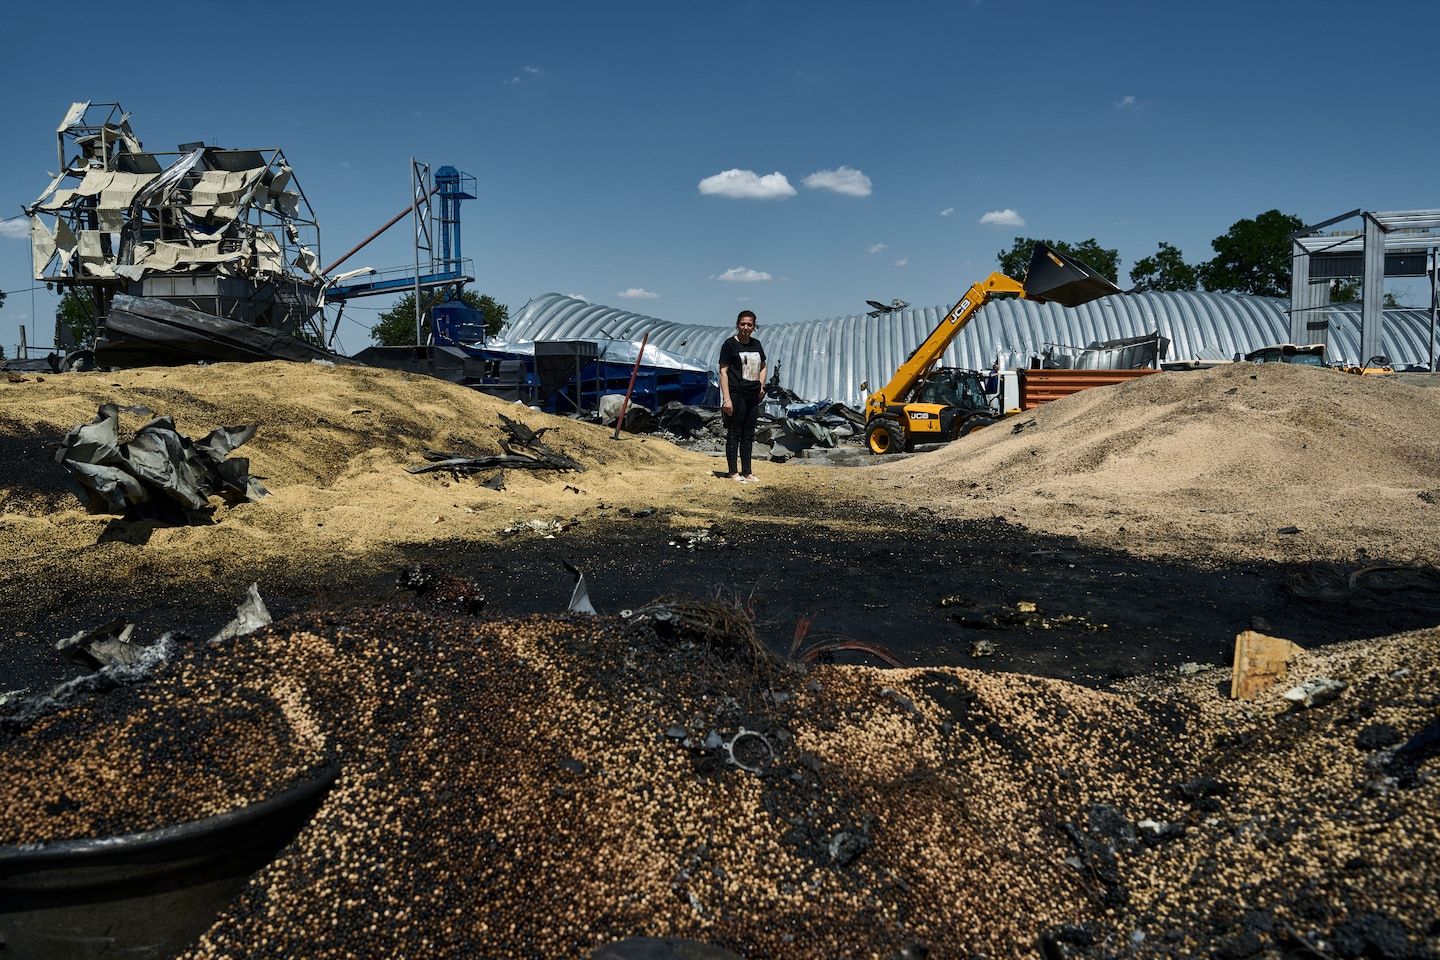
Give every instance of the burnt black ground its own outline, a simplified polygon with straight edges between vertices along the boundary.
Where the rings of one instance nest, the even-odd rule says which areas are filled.
[[[842,637],[881,644],[907,665],[955,665],[1049,676],[1103,688],[1118,679],[1177,667],[1183,663],[1228,664],[1237,632],[1251,627],[1309,647],[1440,624],[1440,579],[1386,571],[1366,579],[1370,587],[1338,600],[1299,596],[1288,586],[1342,583],[1351,570],[1377,561],[1360,556],[1351,565],[1265,564],[1202,566],[1145,560],[1035,533],[1001,520],[950,522],[926,514],[826,507],[825,520],[787,522],[802,507],[774,497],[756,499],[754,519],[711,528],[710,540],[691,549],[665,514],[606,511],[548,539],[527,529],[492,545],[450,541],[407,549],[379,565],[385,572],[357,573],[343,563],[321,570],[239,558],[205,582],[169,582],[158,565],[153,573],[86,584],[68,583],[60,576],[21,583],[0,572],[0,691],[24,686],[37,690],[83,671],[51,650],[55,640],[122,615],[138,622],[137,639],[151,639],[172,628],[207,637],[230,619],[248,584],[254,580],[276,618],[316,605],[365,605],[393,596],[399,570],[418,562],[474,581],[488,601],[485,615],[500,616],[565,610],[574,584],[565,561],[586,572],[593,604],[603,614],[641,606],[663,595],[738,598],[753,603],[759,636],[780,653],[788,649],[799,618],[811,618],[810,640]],[[1037,605],[1029,621],[982,629],[957,622],[957,616],[980,622],[986,610],[1011,609],[1022,600]],[[976,659],[970,648],[977,639],[993,643],[995,655]],[[841,653],[841,662],[880,663],[862,653]],[[701,519],[683,516],[680,527],[699,530]]]
[[[759,634],[775,651],[787,651],[799,617],[811,618],[810,637],[845,637],[883,644],[905,665],[955,665],[1049,676],[1094,686],[1187,663],[1229,664],[1236,633],[1253,628],[1294,640],[1306,647],[1391,633],[1440,623],[1440,581],[1421,578],[1393,595],[1367,593],[1327,603],[1296,595],[1289,583],[1311,588],[1359,566],[1252,564],[1206,567],[1139,559],[1126,554],[1084,547],[1069,539],[1037,535],[1007,522],[940,522],[923,514],[882,518],[894,536],[844,536],[822,523],[798,526],[762,520],[711,530],[726,543],[690,549],[659,516],[633,517],[602,531],[570,531],[549,539],[518,539],[483,555],[450,545],[428,558],[477,583],[494,613],[555,611],[567,603],[574,583],[562,566],[566,560],[585,571],[592,601],[601,614],[639,606],[665,593],[753,600]],[[973,611],[1009,607],[1023,600],[1037,605],[1032,622],[985,628],[963,625],[957,618],[980,621]],[[988,639],[996,649],[994,656],[975,658],[970,645]],[[845,653],[841,661],[880,663],[862,654]]]

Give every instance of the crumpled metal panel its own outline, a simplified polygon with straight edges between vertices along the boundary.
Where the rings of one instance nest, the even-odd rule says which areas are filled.
[[[1148,334],[1155,331],[1172,342],[1167,360],[1225,361],[1267,345],[1289,341],[1288,300],[1223,293],[1149,292],[1106,297],[1074,308],[1010,299],[988,303],[944,353],[943,365],[987,370],[998,356],[1003,368],[1025,366],[1049,345],[1083,348],[1093,343]],[[832,400],[863,406],[862,382],[877,390],[949,311],[951,305],[908,309],[872,318],[862,314],[825,320],[770,324],[762,316],[756,332],[782,385],[808,401]],[[512,340],[564,339],[603,336],[636,340],[648,330],[650,343],[714,369],[721,345],[734,326],[675,323],[550,293],[530,301],[515,315],[501,335]],[[1428,363],[1429,314],[1423,309],[1387,309],[1384,350],[1395,363]],[[1359,305],[1331,306],[1328,360],[1359,362]]]

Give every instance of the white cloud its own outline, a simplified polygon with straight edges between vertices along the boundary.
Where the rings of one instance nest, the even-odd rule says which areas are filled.
[[[908,257],[904,257],[895,261],[894,265],[899,268],[903,268],[908,266]]]
[[[1118,100],[1112,101],[1112,105],[1115,109],[1120,110],[1140,111],[1145,109],[1148,105],[1148,101],[1142,101],[1133,95],[1124,95]]]
[[[1015,210],[1011,208],[1006,208],[1002,210],[989,211],[979,219],[979,223],[998,226],[1024,226],[1026,222],[1022,216]]]
[[[717,276],[711,278],[728,282],[757,282],[773,280],[773,277],[768,272],[758,271],[741,266],[732,268]]]
[[[739,199],[776,199],[794,196],[797,192],[782,173],[777,172],[761,176],[750,170],[730,169],[701,180],[698,185],[700,192],[707,195],[716,195]]]
[[[888,244],[882,243],[876,243],[867,248],[867,252],[870,254],[878,253],[888,248]]]
[[[640,288],[633,287],[626,290],[618,292],[617,296],[623,299],[657,299],[659,294]]]
[[[869,196],[872,192],[872,181],[863,172],[843,165],[833,170],[821,170],[806,176],[802,182],[807,188],[828,190],[848,196],[861,197]]]
[[[0,236],[15,238],[28,238],[30,234],[30,223],[28,217],[17,217],[12,219],[0,220]]]
[[[940,211],[939,215],[942,217],[947,217],[951,216],[954,212],[955,208],[953,207],[948,207]]]
[[[526,82],[526,80],[542,78],[547,76],[543,70],[537,67],[526,65],[521,68],[521,73],[502,80],[503,85],[517,85]]]
[[[736,302],[750,302],[751,298],[747,296],[742,297],[738,297]]]

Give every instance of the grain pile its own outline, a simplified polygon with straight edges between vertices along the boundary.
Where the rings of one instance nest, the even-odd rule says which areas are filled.
[[[304,779],[325,762],[324,743],[305,705],[309,697],[283,681],[257,688],[215,671],[203,645],[166,639],[170,677],[164,684],[123,684],[96,694],[69,693],[73,707],[45,714],[0,736],[0,844],[31,844],[141,832],[217,815],[264,800]],[[99,684],[82,682],[74,687],[93,687]]]
[[[309,613],[215,648],[193,643],[152,680],[87,700],[1,737],[0,843],[76,837],[207,814],[279,791],[323,758],[339,759],[342,775],[311,823],[220,917],[189,957],[580,956],[598,944],[636,934],[684,936],[726,945],[746,956],[1017,956],[1275,956],[1433,956],[1440,947],[1440,774],[1440,629],[1310,654],[1295,678],[1329,675],[1350,685],[1334,704],[1293,712],[1273,695],[1251,706],[1217,698],[1218,675],[1152,679],[1124,693],[1103,693],[1052,680],[950,668],[895,670],[824,666],[803,673],[618,619],[475,620],[475,591],[440,590],[444,611],[399,605]],[[866,523],[834,504],[870,504],[889,512],[874,534],[894,537],[896,511],[920,507],[962,518],[995,517],[1136,552],[1215,560],[1379,557],[1434,564],[1440,539],[1440,392],[1274,365],[1161,376],[1082,394],[980,432],[943,450],[860,471],[761,465],[765,486],[754,490],[713,478],[714,461],[662,444],[520,410],[458,387],[393,372],[267,364],[71,375],[0,384],[0,616],[20,603],[61,614],[84,584],[131,580],[180,598],[249,579],[257,565],[316,597],[360,570],[384,571],[406,547],[444,541],[494,545],[513,524],[602,523],[623,508],[671,507],[676,517],[738,525],[786,504],[794,522]],[[216,511],[213,527],[147,527],[144,538],[107,538],[120,523],[83,513],[45,449],[102,403],[143,404],[190,433],[250,422],[261,429],[245,450],[272,496]],[[551,432],[545,442],[584,465],[585,473],[507,475],[506,491],[405,471],[429,448],[497,453],[501,412]],[[204,770],[170,784],[154,770],[156,745]],[[76,744],[86,727],[117,739]]]
[[[185,699],[217,721],[257,701],[283,702],[342,767],[339,782],[299,838],[257,876],[187,957],[284,956],[575,956],[627,935],[681,936],[725,945],[746,957],[891,957],[920,945],[936,956],[1026,956],[1042,939],[1061,955],[1192,956],[1225,937],[1255,953],[1291,942],[1333,943],[1364,930],[1386,931],[1408,950],[1436,946],[1439,777],[1433,755],[1403,769],[1378,763],[1356,735],[1381,723],[1395,734],[1390,755],[1434,717],[1435,701],[1394,693],[1399,662],[1429,691],[1440,681],[1440,630],[1394,640],[1375,653],[1317,657],[1303,666],[1348,680],[1352,690],[1336,704],[1292,716],[1271,700],[1249,708],[1207,698],[1213,676],[1121,696],[1036,678],[948,669],[773,668],[617,619],[474,620],[394,606],[363,614],[313,615],[193,655],[130,695],[123,729],[141,744],[160,734],[206,742],[207,723],[174,731],[163,705]],[[133,809],[167,801],[153,777],[117,777],[67,761],[68,744],[45,737],[10,774],[31,795],[125,791]],[[212,775],[235,785],[237,803],[268,763],[255,749],[210,755]],[[8,809],[0,833],[27,830]]]
[[[844,505],[919,508],[967,518],[1001,517],[1036,529],[1135,552],[1184,558],[1353,559],[1357,548],[1399,560],[1433,562],[1440,558],[1440,391],[1283,365],[1245,365],[1149,377],[1117,387],[1088,391],[982,430],[944,449],[861,471],[761,464],[764,486],[750,490],[715,479],[716,461],[651,438],[612,441],[606,429],[527,411],[451,384],[400,372],[275,362],[34,377],[0,386],[0,550],[14,561],[0,576],[5,593],[72,578],[99,579],[130,574],[163,580],[173,586],[253,579],[256,564],[309,573],[324,583],[327,571],[384,570],[404,546],[460,539],[489,542],[514,523],[604,520],[617,506],[671,508],[700,522],[747,519],[773,499],[834,521]],[[218,508],[215,528],[163,527],[116,533],[110,520],[85,514],[53,458],[52,444],[106,402],[144,406],[194,436],[224,424],[256,424],[259,432],[243,451],[272,494],[259,503]],[[498,454],[503,412],[534,428],[551,426],[546,443],[587,467],[582,475],[507,470],[503,492],[439,474],[409,475],[427,448]],[[121,430],[134,430],[148,415],[127,412]]]
[[[1208,370],[1162,374],[1073,395],[977,432],[943,450],[882,467],[877,475],[888,498],[923,502],[958,515],[998,514],[1033,527],[1159,556],[1287,559],[1348,556],[1359,546],[1378,556],[1435,562],[1440,534],[1440,392],[1383,378],[1366,378],[1283,364],[1233,364]],[[947,487],[937,490],[936,476],[944,477]],[[1299,534],[1276,533],[1292,526]]]
[[[259,431],[242,451],[272,493],[260,503],[218,510],[219,530],[161,529],[151,539],[156,554],[172,548],[197,550],[208,559],[242,551],[284,555],[292,561],[341,553],[357,558],[372,556],[396,544],[492,532],[516,517],[568,513],[593,505],[598,496],[564,491],[564,482],[589,489],[592,478],[573,474],[556,484],[556,474],[507,471],[508,495],[473,484],[453,485],[445,474],[412,476],[404,468],[422,464],[424,449],[499,454],[503,413],[533,428],[551,426],[545,442],[593,470],[600,493],[620,502],[641,501],[644,487],[667,487],[677,464],[684,463],[693,480],[702,479],[708,461],[660,442],[612,442],[606,430],[531,411],[433,378],[381,370],[272,362],[63,375],[18,383],[0,382],[0,439],[10,460],[0,472],[0,516],[4,516],[3,545],[23,555],[48,547],[93,546],[104,519],[85,515],[48,447],[74,425],[92,420],[100,403],[151,410],[122,412],[122,438],[154,415],[170,415],[182,432],[199,437],[218,425],[254,424]],[[657,470],[665,484],[646,479]],[[101,544],[100,555],[117,552]]]

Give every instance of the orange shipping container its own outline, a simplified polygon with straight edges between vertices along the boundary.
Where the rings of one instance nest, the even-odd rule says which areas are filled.
[[[1025,369],[1020,371],[1021,410],[1028,410],[1047,402],[1060,399],[1082,390],[1119,383],[1160,372],[1155,369]]]

